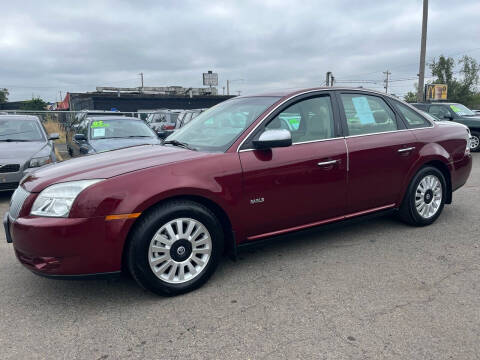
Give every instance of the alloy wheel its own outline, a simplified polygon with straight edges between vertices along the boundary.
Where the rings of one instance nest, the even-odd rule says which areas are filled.
[[[200,222],[194,219],[188,218],[177,218],[166,223],[156,232],[150,242],[148,257],[148,261],[151,269],[156,276],[163,281],[173,284],[181,284],[191,280],[199,275],[205,268],[210,260],[212,249],[212,241],[209,233],[206,227]]]
[[[477,150],[479,148],[480,144],[480,140],[479,136],[473,135],[472,135],[470,139],[470,148],[473,150]]]
[[[421,217],[425,219],[429,219],[435,215],[438,211],[441,205],[442,201],[443,192],[442,191],[442,185],[439,179],[434,175],[426,175],[420,182],[417,187],[415,195],[415,207],[418,213]]]

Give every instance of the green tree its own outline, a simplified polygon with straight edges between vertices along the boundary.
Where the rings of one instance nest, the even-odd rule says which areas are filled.
[[[480,69],[479,65],[475,59],[466,55],[461,58],[457,63],[460,68],[457,72],[454,71],[455,66],[455,62],[453,58],[441,55],[438,60],[434,59],[431,63],[428,64],[431,70],[432,74],[435,78],[432,82],[434,84],[446,84],[448,87],[448,100],[461,103],[467,106],[477,106],[478,104],[479,93],[476,89],[479,79],[479,73]],[[459,78],[454,77],[453,73],[458,73],[463,75]]]
[[[22,110],[45,110],[48,104],[40,98],[32,98],[34,99],[23,102],[20,108]]]
[[[0,88],[0,105],[1,103],[5,103],[9,100],[8,99],[9,94],[8,89],[4,88]]]
[[[405,96],[404,94],[404,101],[409,102],[407,103],[412,103],[417,102],[417,96],[416,92],[409,91]]]

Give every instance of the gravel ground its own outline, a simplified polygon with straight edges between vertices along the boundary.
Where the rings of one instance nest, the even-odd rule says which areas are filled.
[[[209,282],[198,291],[174,298],[162,298],[143,291],[129,277],[118,280],[62,281],[45,279],[32,274],[17,262],[11,245],[5,242],[4,233],[0,230],[0,359],[56,358],[115,359],[134,358],[189,359],[480,359],[480,241],[480,154],[474,154],[474,168],[468,183],[454,194],[454,204],[445,207],[443,214],[434,225],[424,228],[409,227],[389,217],[380,218],[335,229],[292,235],[285,241],[278,241],[241,254],[237,262],[225,259]],[[0,195],[0,215],[7,210],[9,193]]]

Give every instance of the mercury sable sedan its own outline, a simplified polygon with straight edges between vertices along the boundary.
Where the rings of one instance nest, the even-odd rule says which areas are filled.
[[[22,180],[11,201],[10,209],[4,219],[7,241],[12,242],[19,261],[35,273],[52,277],[75,277],[118,274],[122,269],[128,270],[141,286],[159,294],[172,295],[187,292],[200,286],[210,277],[224,252],[235,254],[239,247],[278,235],[362,216],[395,212],[408,224],[419,226],[431,225],[439,216],[445,204],[452,203],[452,193],[464,184],[469,176],[472,162],[469,145],[469,130],[462,124],[431,121],[413,107],[390,96],[367,90],[340,88],[318,88],[298,91],[239,97],[221,103],[203,113],[173,134],[162,145],[145,145],[88,156],[41,168]]]

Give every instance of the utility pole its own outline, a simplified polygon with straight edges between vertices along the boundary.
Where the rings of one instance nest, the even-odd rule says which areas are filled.
[[[222,89],[222,95],[225,95],[225,86],[223,86]]]
[[[388,93],[389,77],[391,75],[391,71],[390,73],[389,70],[386,71],[382,73],[386,75],[386,79],[384,80],[385,84],[384,89],[385,87],[385,93]]]
[[[326,79],[325,84],[327,87],[330,86],[330,78],[332,74],[330,71],[326,73]]]
[[[143,75],[144,75],[142,71],[140,74],[139,72],[139,74],[141,78],[141,90],[143,93],[144,83],[144,79]]]
[[[424,88],[425,66],[426,44],[427,36],[427,32],[428,10],[428,0],[423,0],[423,10],[422,29],[421,42],[420,59],[419,72],[418,97],[418,101],[423,101],[424,93]]]
[[[244,81],[244,79],[238,78],[240,79],[227,80],[227,95],[230,95],[230,82],[240,81]]]

